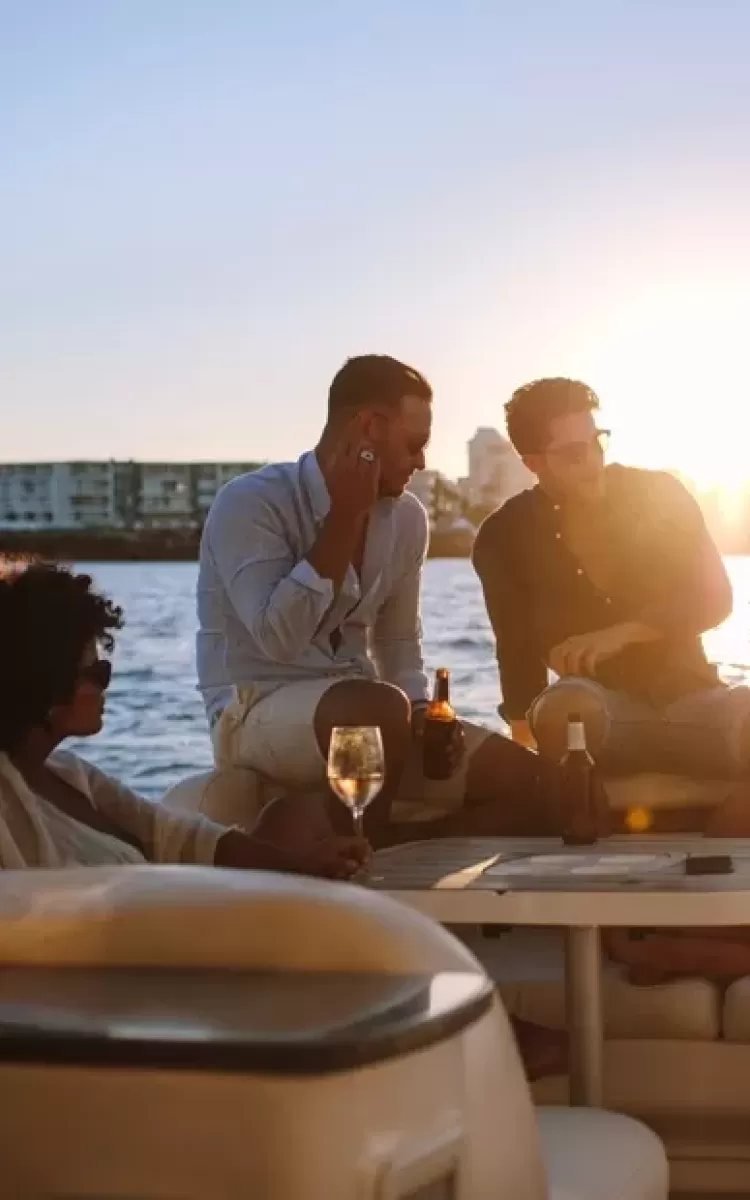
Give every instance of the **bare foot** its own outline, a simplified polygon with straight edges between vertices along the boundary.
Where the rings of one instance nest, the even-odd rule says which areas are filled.
[[[647,987],[661,985],[678,977],[674,971],[660,965],[652,963],[639,963],[630,965],[627,971],[628,982],[636,986]]]
[[[512,1016],[511,1021],[526,1074],[531,1083],[547,1076],[566,1074],[568,1069],[568,1036],[566,1031],[550,1029]]]

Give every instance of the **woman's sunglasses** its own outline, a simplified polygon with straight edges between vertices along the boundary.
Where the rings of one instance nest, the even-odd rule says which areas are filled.
[[[112,665],[109,660],[101,659],[97,659],[96,661],[81,668],[78,673],[80,681],[89,683],[97,687],[102,691],[106,691],[110,684],[112,673]]]

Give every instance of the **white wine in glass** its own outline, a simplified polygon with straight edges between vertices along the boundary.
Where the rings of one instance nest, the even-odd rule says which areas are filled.
[[[385,760],[380,728],[376,726],[335,726],[332,732],[328,753],[327,774],[331,790],[352,812],[355,832],[362,836],[364,810],[381,791],[385,777]]]

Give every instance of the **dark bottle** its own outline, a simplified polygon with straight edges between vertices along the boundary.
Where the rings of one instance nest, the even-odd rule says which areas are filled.
[[[427,708],[423,730],[423,770],[426,778],[437,780],[450,778],[452,769],[450,747],[457,721],[456,713],[450,702],[450,690],[449,671],[445,668],[439,668],[436,672],[435,684],[433,698]]]
[[[563,842],[570,845],[590,845],[598,841],[598,821],[595,764],[586,747],[585,726],[579,714],[570,714],[567,727],[567,750],[560,763],[561,786],[561,808],[563,823]]]

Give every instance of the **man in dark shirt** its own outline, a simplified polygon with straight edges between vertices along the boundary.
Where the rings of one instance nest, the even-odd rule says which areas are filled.
[[[604,769],[616,774],[655,769],[710,778],[738,775],[750,765],[750,689],[724,687],[704,655],[700,634],[720,624],[732,610],[731,588],[719,554],[707,530],[699,508],[684,486],[668,473],[605,464],[606,432],[597,427],[598,398],[585,384],[565,379],[543,379],[518,389],[506,407],[509,438],[539,484],[511,499],[485,521],[475,541],[474,558],[496,639],[503,700],[501,711],[519,743],[534,744],[528,713],[548,682],[548,671],[578,679],[580,696],[594,698],[606,718],[599,760]]]

